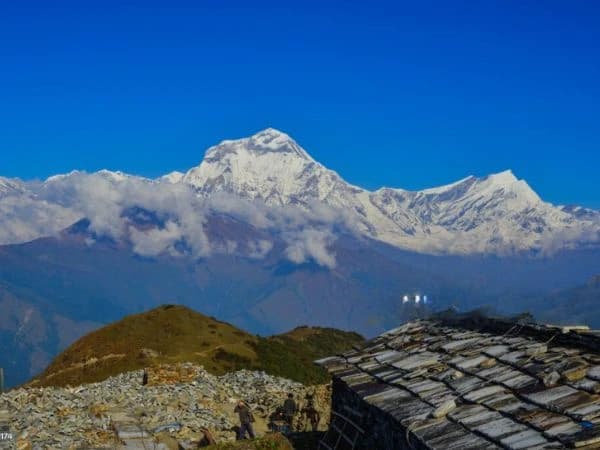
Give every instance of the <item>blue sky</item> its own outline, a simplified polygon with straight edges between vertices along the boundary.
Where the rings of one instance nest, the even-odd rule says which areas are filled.
[[[269,126],[289,133],[317,159],[353,183],[369,188],[389,186],[417,189],[451,182],[470,174],[482,175],[510,168],[547,200],[557,203],[576,203],[600,209],[600,2],[505,1],[371,2],[151,2],[16,2],[3,4],[0,20],[0,175],[34,179],[75,169],[96,170],[105,168],[152,176],[197,165],[207,147],[223,139],[246,136]]]

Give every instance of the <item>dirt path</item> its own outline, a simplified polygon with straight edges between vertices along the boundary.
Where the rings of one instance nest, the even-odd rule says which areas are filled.
[[[46,379],[51,379],[66,372],[92,365],[104,360],[124,358],[127,354],[109,354],[103,356],[99,358],[93,357],[84,362],[80,363],[76,363],[69,366],[53,373],[48,375]]]
[[[224,347],[227,344],[221,344],[206,350],[202,352],[195,352],[196,355],[201,356],[207,356],[207,354],[213,351]]]

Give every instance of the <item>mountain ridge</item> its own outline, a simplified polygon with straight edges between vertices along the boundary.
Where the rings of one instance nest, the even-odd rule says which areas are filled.
[[[600,244],[600,212],[573,207],[557,207],[541,200],[525,181],[519,179],[509,170],[479,178],[471,176],[447,185],[416,191],[384,187],[372,191],[347,183],[339,174],[316,161],[288,135],[271,128],[246,138],[223,141],[207,150],[201,163],[186,172],[172,172],[154,180],[107,169],[90,174],[78,171],[51,177],[40,183],[22,182],[22,191],[4,189],[0,195],[0,210],[6,213],[1,220],[0,244],[17,243],[57,233],[81,218],[89,218],[97,232],[119,239],[127,225],[119,222],[122,211],[132,207],[140,207],[149,211],[162,210],[162,214],[171,218],[166,228],[137,234],[150,247],[172,252],[174,243],[180,241],[192,242],[193,254],[200,255],[206,252],[206,243],[202,243],[202,220],[197,218],[208,208],[231,212],[257,226],[260,221],[268,229],[297,234],[297,216],[301,215],[305,229],[319,222],[316,232],[324,239],[336,238],[333,224],[355,234],[384,242],[403,249],[432,254],[546,254],[564,249]],[[281,216],[284,210],[286,218],[278,221],[263,218]],[[196,204],[192,209],[183,207],[183,203]],[[12,181],[3,178],[6,187]]]

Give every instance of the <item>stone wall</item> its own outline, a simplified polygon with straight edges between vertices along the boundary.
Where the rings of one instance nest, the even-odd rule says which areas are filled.
[[[388,414],[381,410],[372,406],[365,402],[341,380],[334,378],[332,400],[332,410],[344,415],[365,430],[354,449],[361,450],[371,450],[375,449],[386,450],[420,450],[425,448],[412,436],[409,443],[406,429]]]

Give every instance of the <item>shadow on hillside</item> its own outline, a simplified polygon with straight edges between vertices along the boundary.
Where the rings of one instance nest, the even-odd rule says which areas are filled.
[[[290,434],[286,436],[293,446],[294,450],[317,450],[319,441],[324,436],[324,432],[319,431],[315,432],[295,432]]]

